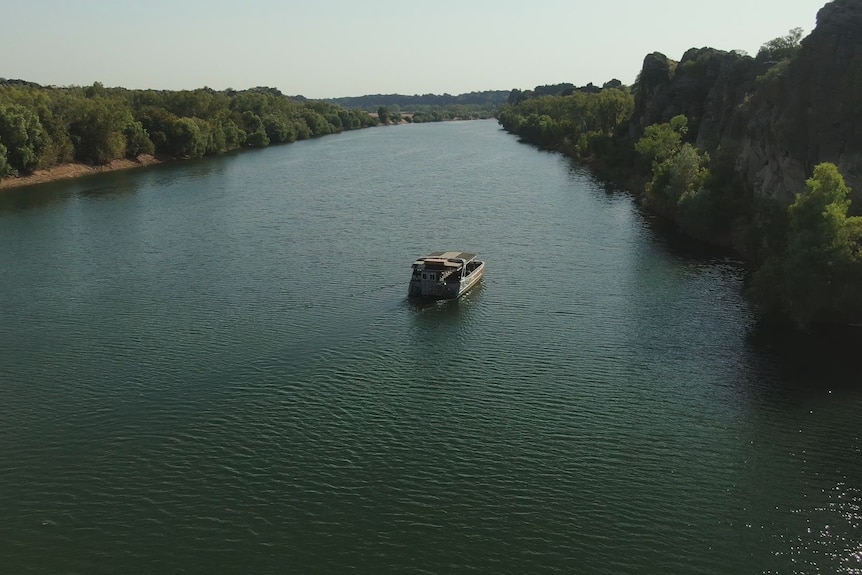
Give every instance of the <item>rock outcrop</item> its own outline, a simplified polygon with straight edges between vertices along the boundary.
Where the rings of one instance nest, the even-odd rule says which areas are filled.
[[[854,212],[862,213],[862,0],[833,0],[819,11],[815,30],[802,41],[795,55],[788,61],[777,63],[736,53],[705,48],[688,50],[677,64],[658,52],[646,56],[638,84],[630,135],[636,138],[650,124],[668,121],[674,115],[685,114],[689,121],[689,136],[699,148],[713,152],[720,146],[737,151],[737,170],[752,193],[788,203],[802,190],[815,165],[822,162],[835,162],[853,192]]]
[[[818,11],[816,28],[802,43],[795,57],[762,80],[747,109],[748,129],[741,141],[742,149],[739,166],[745,178],[757,192],[788,202],[804,187],[804,182],[818,163],[831,162],[838,166],[847,183],[852,188],[857,211],[862,200],[862,0],[835,0]]]

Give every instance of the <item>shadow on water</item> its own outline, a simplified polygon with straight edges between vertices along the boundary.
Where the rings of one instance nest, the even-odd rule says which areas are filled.
[[[638,216],[653,239],[653,244],[665,253],[675,258],[701,260],[735,260],[741,262],[741,258],[729,248],[714,245],[692,237],[682,232],[674,222],[646,210],[639,202],[635,193],[618,185],[611,181],[602,179],[591,169],[580,164],[575,160],[569,158],[569,172],[572,177],[582,180],[582,186],[595,193],[607,198],[625,198],[631,201]]]
[[[759,318],[750,325],[745,336],[745,346],[762,368],[759,372],[777,374],[769,378],[769,391],[799,399],[828,390],[862,393],[862,379],[859,375],[859,364],[857,355],[862,347],[862,327],[838,326],[816,326],[803,331],[792,325]],[[729,248],[714,245],[694,238],[682,232],[674,222],[649,212],[637,203],[634,194],[609,182],[601,181],[587,168],[572,160],[569,169],[573,177],[582,178],[593,183],[589,188],[595,193],[610,197],[627,197],[631,199],[653,246],[661,253],[676,261],[708,266],[719,265],[734,269],[741,279],[749,270],[741,256]],[[740,296],[743,288],[740,283]]]
[[[424,322],[456,321],[469,311],[479,300],[484,290],[484,283],[480,282],[467,293],[457,299],[441,300],[434,300],[419,298],[405,297],[404,304],[417,321]]]
[[[859,375],[859,351],[862,347],[862,328],[847,326],[814,326],[803,332],[793,326],[760,319],[746,336],[746,343],[752,351],[778,369],[781,381],[786,382],[792,390],[820,392],[824,389],[862,390],[862,379]]]
[[[46,207],[57,202],[70,198],[73,194],[70,189],[68,182],[54,182],[54,183],[29,186],[0,191],[0,214],[11,212],[19,212]]]
[[[201,178],[222,172],[226,165],[226,160],[234,156],[225,156],[170,162],[148,166],[85,175],[79,177],[36,184],[4,190],[0,190],[0,214],[7,212],[18,212],[42,208],[61,202],[77,199],[92,200],[106,200],[135,194],[145,184],[165,186],[177,181]]]
[[[733,260],[742,264],[742,259],[732,249],[711,244],[692,237],[684,233],[672,222],[664,218],[650,214],[641,209],[640,211],[645,225],[650,231],[654,240],[654,245],[667,254],[675,258],[703,260]]]
[[[0,213],[32,210],[46,207],[53,204],[74,199],[107,199],[135,194],[139,187],[137,176],[138,170],[133,175],[128,169],[119,171],[88,175],[75,178],[15,188],[0,192]]]

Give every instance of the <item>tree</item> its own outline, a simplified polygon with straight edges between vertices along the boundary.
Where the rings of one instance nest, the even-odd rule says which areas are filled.
[[[757,59],[782,60],[789,58],[795,54],[799,47],[803,32],[802,28],[797,27],[790,30],[787,35],[775,38],[763,44],[759,50],[757,55]]]
[[[683,223],[688,232],[695,232],[695,227],[700,227],[702,218],[698,215],[707,198],[705,185],[709,178],[709,156],[688,143],[682,143],[682,137],[687,131],[687,119],[683,114],[672,118],[669,123],[649,125],[646,129],[644,135],[635,145],[635,150],[644,157],[652,161],[652,177],[646,187],[646,195],[654,207],[669,216],[685,215]]]
[[[849,190],[836,166],[830,163],[824,163],[815,167],[813,175],[806,183],[806,188],[788,208],[788,224],[784,250],[772,255],[754,277],[754,295],[767,305],[782,310],[799,325],[804,326],[817,321],[841,322],[858,321],[862,318],[862,217],[848,217]]]
[[[20,105],[28,109],[36,115],[43,128],[42,143],[39,151],[38,168],[49,167],[57,164],[71,161],[75,153],[67,132],[67,122],[60,116],[68,97],[65,92],[51,91],[26,86],[10,85],[3,85],[0,89],[0,102],[12,103]]]
[[[40,155],[45,143],[45,133],[37,115],[23,105],[13,104],[0,105],[0,140],[6,148],[5,156],[9,167],[16,172],[31,172],[39,165]]]
[[[286,143],[295,141],[297,138],[297,133],[295,125],[292,119],[278,114],[268,114],[262,118],[266,134],[272,143]]]
[[[75,156],[79,161],[100,165],[126,156],[127,148],[127,141],[125,133],[129,128],[129,133],[137,140],[133,146],[137,149],[146,145],[141,138],[143,127],[137,127],[130,110],[124,103],[98,96],[79,100],[74,111],[75,118],[70,124],[68,130],[75,149]]]
[[[623,90],[617,88],[603,89],[597,96],[597,119],[600,131],[606,134],[612,134],[617,127],[627,122],[631,117],[634,107],[634,100]]]
[[[208,127],[205,121],[195,118],[185,118],[178,118],[173,124],[170,135],[170,142],[172,142],[172,156],[183,158],[198,158],[207,154],[210,137]]]
[[[218,153],[236,149],[244,145],[247,137],[246,132],[240,129],[234,120],[226,115],[222,114],[214,120],[218,125],[216,132],[223,137]]]
[[[148,104],[138,110],[138,117],[144,129],[145,129],[154,145],[156,153],[161,153],[169,155],[174,155],[172,144],[169,140],[173,131],[173,125],[179,119],[175,115],[157,104]]]
[[[558,123],[552,117],[547,114],[538,115],[540,114],[533,113],[528,116],[523,127],[526,136],[529,140],[544,146],[550,146],[557,142],[560,130]]]
[[[135,120],[130,120],[123,132],[126,140],[126,156],[133,157],[143,154],[152,154],[155,150],[154,144],[150,139],[148,134],[141,123]]]
[[[305,109],[302,113],[302,117],[309,128],[312,136],[316,137],[332,133],[333,128],[321,114],[311,109]]]
[[[252,147],[265,147],[269,145],[270,140],[263,122],[258,115],[248,110],[242,113],[242,123],[244,127],[244,131],[247,133],[246,144]]]
[[[378,109],[378,118],[380,123],[387,124],[389,123],[389,112],[386,106],[380,106]]]
[[[635,144],[635,150],[640,154],[653,163],[659,163],[679,152],[682,145],[682,138],[687,132],[687,118],[683,115],[678,115],[671,119],[670,123],[654,124],[646,127],[643,137]]]
[[[6,175],[46,168],[74,160],[92,164],[104,164],[121,157],[134,157],[143,153],[158,153],[181,158],[221,153],[244,146],[261,147],[278,142],[288,142],[377,124],[377,119],[362,110],[347,110],[329,102],[287,97],[274,88],[256,88],[240,92],[230,89],[220,92],[207,88],[190,91],[127,90],[122,88],[106,88],[96,81],[92,86],[60,88],[0,81],[0,142],[4,145],[0,170]]]
[[[7,148],[0,142],[0,180],[4,176],[9,175],[12,171],[12,170],[8,163],[7,158]]]
[[[847,218],[850,203],[849,191],[835,164],[825,163],[816,167],[812,178],[807,181],[806,189],[788,209],[789,225],[785,265],[787,301],[795,319],[801,323],[821,319],[838,319],[841,309],[852,303],[846,298],[854,292],[862,299],[862,291],[848,284],[854,276],[858,276],[858,266],[862,265],[862,238],[859,234],[858,224],[859,218]],[[861,300],[857,300],[855,307],[859,306]]]
[[[653,168],[653,175],[646,187],[647,198],[659,209],[666,214],[672,216],[678,215],[681,207],[686,206],[690,215],[695,206],[699,204],[705,193],[704,186],[709,176],[709,171],[706,166],[709,161],[708,155],[700,152],[691,144],[685,143],[679,149],[660,162],[655,162]]]

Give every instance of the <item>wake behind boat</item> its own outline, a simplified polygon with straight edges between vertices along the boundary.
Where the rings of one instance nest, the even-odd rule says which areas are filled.
[[[450,251],[438,251],[417,259],[412,265],[412,273],[409,285],[408,296],[438,299],[456,299],[465,293],[479,282],[484,272],[485,262],[476,260],[476,254],[466,252]]]

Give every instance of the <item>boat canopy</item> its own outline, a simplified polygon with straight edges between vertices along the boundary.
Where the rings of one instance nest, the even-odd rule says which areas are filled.
[[[458,266],[471,261],[478,256],[474,253],[454,251],[439,251],[431,253],[424,257],[417,259],[414,265],[428,264],[432,263],[444,266]]]

